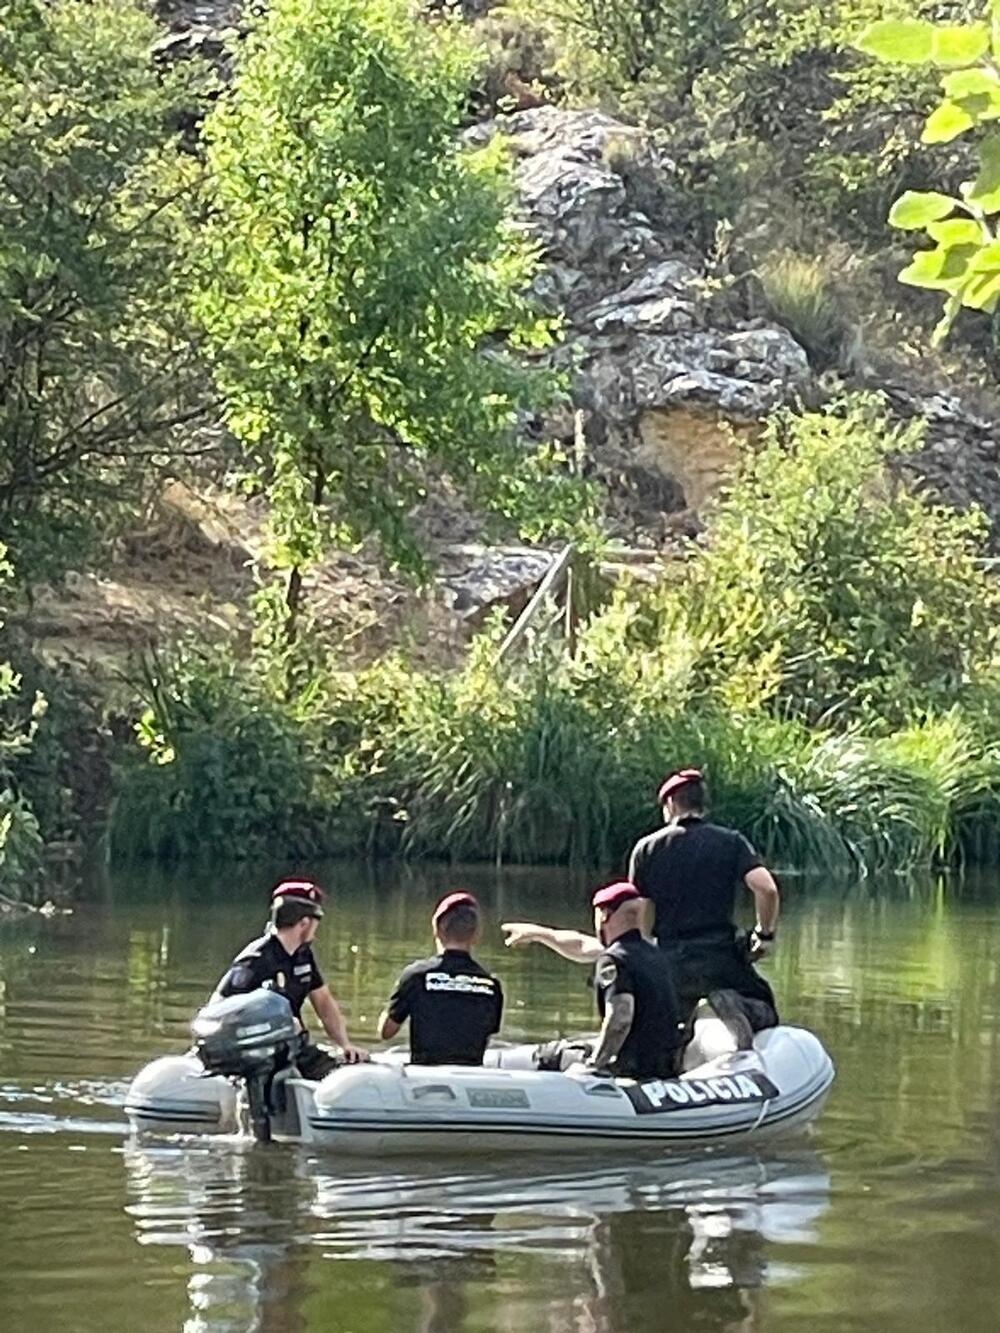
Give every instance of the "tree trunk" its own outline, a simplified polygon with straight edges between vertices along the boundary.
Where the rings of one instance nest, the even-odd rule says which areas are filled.
[[[287,583],[285,600],[286,608],[285,635],[286,645],[290,646],[294,644],[297,634],[297,624],[302,598],[302,580],[301,567],[297,565],[292,568]]]
[[[301,565],[295,565],[290,572],[286,589],[285,603],[286,607],[285,634],[286,646],[291,646],[296,642],[299,616],[303,599],[303,583]],[[325,470],[318,450],[314,473],[312,503],[317,510],[323,502],[325,491]]]

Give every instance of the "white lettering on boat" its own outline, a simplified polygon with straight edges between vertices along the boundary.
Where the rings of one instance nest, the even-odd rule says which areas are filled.
[[[682,1078],[667,1080],[651,1080],[623,1087],[636,1111],[641,1114],[652,1112],[706,1106],[712,1104],[726,1104],[763,1101],[778,1095],[778,1088],[763,1073],[719,1075],[701,1079]]]

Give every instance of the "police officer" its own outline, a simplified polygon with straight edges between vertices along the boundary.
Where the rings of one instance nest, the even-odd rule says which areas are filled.
[[[343,1050],[343,1058],[349,1063],[368,1060],[367,1052],[351,1044],[344,1019],[337,1001],[324,981],[311,947],[323,914],[323,890],[312,881],[288,879],[279,883],[272,892],[270,921],[266,933],[246,946],[234,960],[216,988],[214,999],[264,988],[273,989],[287,999],[297,1020],[302,1023],[301,1012],[304,1001],[308,998],[326,1033]],[[337,1067],[338,1062],[307,1039],[296,1061],[299,1072],[306,1078],[318,1080]]]
[[[379,1021],[380,1035],[386,1039],[396,1036],[404,1022],[410,1021],[410,1052],[412,1064],[481,1064],[490,1037],[500,1029],[503,1007],[503,994],[500,982],[473,958],[471,952],[482,934],[478,902],[470,892],[458,891],[445,896],[437,905],[431,918],[438,954],[410,965],[403,971]]]
[[[635,886],[622,880],[597,891],[593,897],[595,932],[603,947],[595,965],[594,982],[598,1007],[603,1021],[601,1034],[589,1062],[597,1071],[639,1079],[666,1078],[678,1074],[685,1025],[674,985],[672,967],[664,953],[641,935],[644,901]]]
[[[701,771],[690,767],[671,774],[660,786],[658,797],[663,810],[664,827],[638,841],[630,857],[629,878],[652,904],[655,912],[654,934],[676,969],[681,1003],[690,1015],[701,996],[708,996],[717,1012],[734,1026],[746,1046],[753,1030],[776,1025],[778,1019],[773,990],[750,962],[765,955],[774,939],[780,904],[777,885],[746,838],[737,832],[706,820],[706,786]],[[754,896],[757,915],[756,924],[747,941],[733,924],[736,890],[743,884]]]

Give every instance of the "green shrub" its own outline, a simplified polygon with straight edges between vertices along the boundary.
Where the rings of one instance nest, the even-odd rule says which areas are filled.
[[[271,850],[299,854],[326,849],[323,813],[317,806],[306,738],[291,709],[262,683],[254,667],[223,651],[186,648],[169,658],[148,658],[136,684],[146,706],[135,730],[148,759],[131,758],[120,775],[110,831],[112,854],[124,858],[148,856],[167,861],[212,856],[253,857]]]
[[[45,713],[45,700],[39,693],[26,700],[20,676],[8,661],[0,661],[0,895],[33,900],[37,895],[37,873],[41,860],[42,843],[37,819],[18,782],[15,766],[30,752],[39,720]],[[12,576],[12,569],[6,558],[6,548],[0,543],[0,592],[4,591]],[[4,622],[0,616],[0,630]]]
[[[948,707],[996,662],[1000,587],[978,564],[987,528],[979,512],[960,513],[914,492],[890,471],[892,460],[920,446],[920,428],[891,426],[873,400],[852,399],[825,413],[781,413],[769,422],[759,447],[748,447],[738,474],[709,516],[710,541],[690,562],[683,583],[660,594],[661,633],[683,634],[699,647],[700,686],[733,707],[754,699],[812,722],[835,720],[841,728],[857,718],[882,727],[906,722],[915,711]]]
[[[559,90],[559,81],[554,70],[556,60],[550,33],[536,17],[525,13],[513,13],[501,8],[474,24],[472,34],[481,56],[480,66],[475,85],[477,111],[485,116],[508,112],[527,102],[554,100]]]
[[[983,737],[974,718],[954,710],[890,732],[855,729],[839,734],[760,710],[737,715],[689,695],[683,683],[675,694],[652,654],[614,682],[609,660],[592,649],[574,662],[542,649],[509,669],[495,667],[496,634],[486,633],[461,672],[420,673],[394,657],[358,673],[324,669],[290,702],[254,685],[264,679],[251,662],[190,653],[168,671],[151,672],[146,691],[159,702],[143,721],[146,765],[129,764],[121,782],[112,843],[114,853],[173,859],[207,854],[288,856],[356,852],[487,860],[621,864],[633,842],[656,823],[655,790],[665,770],[696,762],[708,771],[717,817],[744,830],[773,864],[837,874],[911,870],[934,861],[987,858],[1000,844],[1000,745]]]
[[[759,269],[759,277],[766,302],[773,317],[790,332],[806,350],[816,369],[824,369],[836,363],[847,333],[846,312],[836,290],[829,261],[824,258],[806,256],[785,251],[766,261]]]

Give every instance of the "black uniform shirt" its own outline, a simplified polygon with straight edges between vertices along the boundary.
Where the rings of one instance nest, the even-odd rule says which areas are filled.
[[[686,817],[657,831],[637,842],[630,859],[629,878],[644,896],[652,900],[656,909],[655,932],[660,943],[666,945],[673,939],[688,937],[733,926],[736,887],[750,870],[762,864],[750,843],[739,833],[694,817]]]
[[[215,997],[223,997],[252,991],[266,985],[288,1000],[295,1016],[299,1017],[305,999],[311,992],[325,983],[309,944],[300,945],[291,956],[275,933],[269,932],[245,947],[236,958],[216,988]]]
[[[648,1078],[669,1077],[676,1072],[676,1058],[683,1039],[680,1025],[682,1018],[675,989],[672,967],[665,955],[636,929],[626,932],[600,955],[595,968],[594,981],[599,1011],[603,1020],[608,1003],[615,995],[633,995],[634,1007],[632,1026],[614,1064],[614,1072],[625,1077]]]
[[[411,1061],[416,1064],[481,1064],[489,1037],[500,1029],[504,996],[499,980],[488,972],[466,951],[446,948],[441,954],[409,965],[401,974],[388,1004],[388,1016],[395,1024],[410,1020]]]

